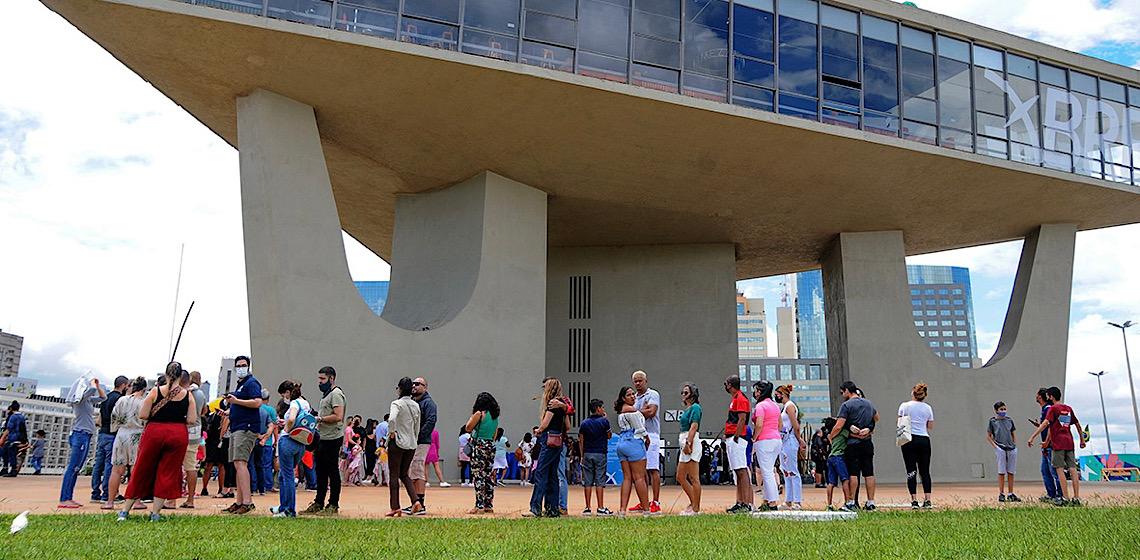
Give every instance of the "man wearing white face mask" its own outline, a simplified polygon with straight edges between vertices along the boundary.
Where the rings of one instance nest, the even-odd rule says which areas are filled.
[[[234,362],[238,383],[237,389],[233,393],[226,395],[225,400],[230,406],[230,437],[229,458],[234,464],[237,483],[237,501],[224,511],[229,513],[246,514],[255,509],[251,496],[250,479],[248,464],[261,431],[259,410],[262,403],[262,387],[250,370],[251,360],[245,356],[238,356]]]

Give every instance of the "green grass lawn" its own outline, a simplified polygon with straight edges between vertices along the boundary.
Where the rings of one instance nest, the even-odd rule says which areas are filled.
[[[277,560],[386,557],[403,559],[482,558],[569,559],[778,558],[782,560],[811,558],[870,560],[880,558],[1026,558],[1093,559],[1140,558],[1140,508],[1059,509],[1026,507],[936,512],[878,512],[847,522],[810,523],[752,519],[738,516],[708,515],[695,518],[665,517],[650,519],[414,519],[388,520],[322,519],[279,520],[262,517],[184,516],[151,525],[144,515],[117,524],[110,515],[34,515],[28,528],[13,537],[6,532],[13,515],[0,516],[0,559],[39,559],[106,558],[141,560],[273,558]]]

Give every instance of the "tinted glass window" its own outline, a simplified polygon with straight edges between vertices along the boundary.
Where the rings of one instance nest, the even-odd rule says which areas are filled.
[[[686,0],[686,14],[684,27],[685,69],[691,71],[718,77],[727,78],[728,68],[728,31],[729,3],[724,0]]]
[[[785,93],[781,93],[779,101],[779,112],[783,114],[813,120],[818,120],[818,103],[816,99],[810,98]]]
[[[397,17],[395,13],[383,12],[340,4],[337,11],[336,22],[336,28],[341,30],[386,38],[395,38],[396,34]]]
[[[634,60],[678,69],[680,60],[679,43],[672,41],[666,41],[649,37],[634,35],[633,42]]]
[[[685,72],[682,77],[682,94],[689,96],[716,101],[724,102],[727,97],[727,80],[708,76],[707,75]]]
[[[534,10],[569,18],[574,18],[576,15],[576,0],[526,0],[526,8],[529,10]]]
[[[605,1],[597,0],[582,0],[579,21],[579,48],[621,57],[628,57],[629,45],[630,13],[628,8]]]
[[[823,27],[835,29],[855,34],[858,34],[858,17],[857,13],[827,5],[821,6],[820,23]]]
[[[399,4],[399,0],[343,0],[338,4],[343,5],[350,5],[394,12],[394,11],[398,11]]]
[[[965,62],[970,62],[970,51],[969,44],[963,41],[940,35],[937,38],[937,43],[938,53],[940,57]]]
[[[570,49],[549,45],[524,41],[522,47],[521,62],[539,67],[567,72],[572,72],[574,63],[574,52]]]
[[[638,64],[634,63],[632,69],[632,83],[639,86],[674,93],[678,91],[679,72],[675,70],[671,70]]]
[[[463,38],[461,49],[464,52],[497,59],[515,61],[518,47],[518,40],[514,37],[489,33],[470,28],[466,28],[463,33]]]
[[[790,91],[814,97],[818,95],[817,76],[817,48],[816,25],[789,17],[779,16],[779,49],[780,63],[778,67],[780,90]]]
[[[774,87],[774,80],[775,68],[773,64],[742,57],[736,57],[734,71],[734,79],[739,82],[744,82],[755,85],[767,87]]]
[[[864,105],[866,109],[885,113],[898,114],[898,49],[897,45],[865,35],[863,40],[864,58],[864,78],[863,82],[865,95]],[[864,18],[866,22],[872,18]]]
[[[1092,76],[1076,72],[1070,72],[1070,89],[1076,92],[1079,92],[1095,96],[1097,93],[1097,80]]]
[[[734,84],[732,102],[734,104],[767,111],[773,111],[774,93],[770,90],[738,84]]]
[[[972,117],[969,65],[963,62],[940,56],[938,64],[939,85],[938,92],[940,108],[940,124],[966,131],[972,130],[970,124]]]
[[[1100,83],[1100,94],[1102,98],[1124,103],[1126,99],[1125,92],[1125,88],[1122,84],[1101,80]]]
[[[859,82],[858,53],[858,39],[857,34],[825,27],[821,30],[822,44],[822,71],[824,75],[837,77],[852,82]]]
[[[640,34],[675,41],[680,39],[680,10],[681,4],[680,0],[635,0],[634,17],[634,32]]]
[[[928,32],[906,27],[902,27],[900,33],[901,43],[903,47],[919,51],[934,54],[934,43],[933,34]]]
[[[779,4],[780,17],[789,17],[816,24],[818,16],[818,4],[811,0],[781,0]]]
[[[400,40],[407,42],[450,50],[457,50],[458,44],[458,27],[406,17],[401,22]]]
[[[735,53],[765,60],[773,61],[774,45],[774,17],[771,12],[749,7],[738,2],[734,5],[733,20],[733,44]]]
[[[510,34],[518,34],[519,0],[467,0],[464,10],[464,21],[465,25],[491,31]]]
[[[1062,87],[1062,88],[1067,87],[1066,72],[1064,69],[1051,66],[1042,63],[1039,68],[1040,70],[1040,81],[1046,83]]]
[[[1007,65],[1009,74],[1031,79],[1036,79],[1037,75],[1037,65],[1036,61],[1028,58],[1012,54],[1007,54]]]
[[[1003,56],[1003,52],[978,45],[974,45],[973,49],[974,63],[975,65],[1000,71],[1004,69]]]
[[[570,46],[574,46],[576,42],[576,22],[570,19],[533,11],[527,11],[525,25],[525,37],[527,38]]]
[[[628,63],[625,59],[615,58],[596,54],[586,51],[578,51],[580,74],[623,83],[627,81]]]
[[[454,23],[459,23],[460,4],[459,0],[404,0],[404,14],[409,15],[427,17]]]

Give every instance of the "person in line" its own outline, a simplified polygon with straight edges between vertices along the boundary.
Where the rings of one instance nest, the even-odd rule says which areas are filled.
[[[631,490],[636,490],[640,505],[648,502],[648,493],[646,481],[646,456],[650,443],[643,414],[636,407],[636,395],[631,387],[625,386],[620,389],[613,408],[618,414],[619,440],[617,447],[617,454],[621,462],[623,478],[621,488],[618,516],[624,517],[628,511],[639,511],[646,516],[651,515],[646,507],[634,509],[628,507]]]
[[[410,474],[411,468],[418,446],[418,436],[422,430],[421,417],[421,406],[413,399],[414,383],[410,377],[402,377],[397,384],[397,399],[391,403],[389,414],[389,439],[387,447],[392,480],[389,487],[390,507],[387,517],[398,517],[406,513],[416,515],[423,509]],[[411,503],[410,510],[405,510],[400,507],[399,492],[402,483]]]
[[[440,488],[450,488],[450,484],[443,477],[441,466],[442,459],[440,455],[440,435],[438,430],[433,430],[431,437],[432,439],[425,461],[425,471],[429,465],[436,476]]]
[[[364,450],[365,466],[365,481],[374,485],[378,484],[375,477],[377,452],[378,447],[375,433],[378,423],[374,418],[369,418],[366,423],[365,430]]]
[[[94,410],[106,397],[106,392],[97,379],[91,379],[89,387],[74,388],[68,399],[73,411],[74,419],[68,441],[70,450],[68,463],[62,481],[58,508],[71,509],[83,507],[73,499],[75,486],[88,455],[92,436],[95,431]]]
[[[46,451],[46,432],[42,429],[36,431],[31,442],[31,451],[29,461],[31,466],[34,470],[33,474],[38,475],[42,474],[43,463]]]
[[[998,502],[1018,502],[1022,501],[1015,494],[1014,488],[1017,459],[1016,429],[1013,419],[1008,416],[1008,409],[1005,402],[999,401],[993,404],[995,415],[989,419],[987,430],[987,439],[995,453],[999,491]]]
[[[661,450],[659,409],[661,401],[659,392],[649,387],[647,375],[644,371],[638,370],[631,374],[632,384],[637,394],[635,406],[644,415],[646,429],[650,442],[646,465],[649,483],[652,493],[652,499],[649,503],[648,510],[651,514],[660,514],[660,488],[661,484],[660,467]],[[630,511],[639,511],[640,504]]]
[[[503,428],[499,427],[495,435],[495,450],[493,468],[493,476],[494,484],[501,487],[505,486],[502,479],[505,475],[508,465],[507,456],[507,452],[509,445],[509,439],[505,436],[505,432]]]
[[[28,441],[26,420],[24,414],[19,411],[21,407],[18,401],[13,400],[8,407],[8,416],[5,422],[4,430],[7,440],[2,446],[6,471],[2,473],[4,477],[13,478],[17,476],[20,469],[19,456],[21,449],[25,447]]]
[[[287,406],[285,411],[276,423],[280,430],[277,444],[279,467],[279,501],[278,506],[269,508],[271,515],[276,518],[296,517],[296,471],[303,458],[307,441],[314,435],[298,425],[298,418],[311,414],[311,406],[302,394],[302,382],[286,379],[279,385],[278,392]],[[299,432],[294,436],[295,428]]]
[[[823,428],[816,430],[811,442],[811,458],[814,468],[815,488],[826,488],[827,462],[830,442],[827,441]]]
[[[518,443],[518,448],[522,453],[522,458],[519,462],[520,472],[520,486],[531,486],[530,478],[530,472],[534,462],[533,455],[535,447],[534,437],[530,431],[523,435],[523,439]]]
[[[538,462],[534,469],[535,484],[533,488],[529,506],[529,515],[535,517],[545,516],[558,518],[561,514],[559,498],[560,494],[559,472],[565,458],[563,441],[569,428],[568,407],[566,401],[562,400],[562,387],[558,378],[546,378],[543,384],[543,393],[541,398],[542,414],[538,428],[540,433],[538,441],[541,449]]]
[[[1073,409],[1062,401],[1062,392],[1057,386],[1048,388],[1048,394],[1051,404],[1047,415],[1029,438],[1029,447],[1033,446],[1037,436],[1045,430],[1049,429],[1048,442],[1052,449],[1052,465],[1056,471],[1062,497],[1054,500],[1054,505],[1061,506],[1068,505],[1078,507],[1082,505],[1080,498],[1080,475],[1076,458],[1071,428],[1075,427],[1079,438],[1081,449],[1085,448],[1087,443],[1080,423]],[[1072,485],[1071,499],[1065,476],[1067,469]]]
[[[426,494],[427,477],[425,468],[426,462],[426,457],[432,441],[431,435],[435,428],[438,416],[437,407],[428,390],[428,385],[425,378],[419,376],[413,380],[413,397],[420,407],[420,416],[421,422],[417,439],[417,444],[410,468],[410,475],[413,481],[416,495],[416,501],[421,507],[414,511],[412,505],[404,509],[405,514],[426,515],[427,511],[425,498]]]
[[[269,391],[263,388],[261,392],[262,403],[258,410],[260,434],[256,441],[252,457],[253,461],[249,464],[251,478],[251,488],[261,496],[273,491],[273,473],[278,415],[276,409],[269,404]]]
[[[854,503],[851,493],[851,487],[844,457],[849,433],[848,428],[842,428],[836,435],[830,439],[829,448],[829,453],[826,464],[827,468],[826,481],[827,511],[837,511],[832,504],[834,488],[838,486],[842,490],[844,502],[843,509],[847,511],[855,511]],[[832,433],[837,421],[832,416],[823,420],[823,429],[825,433]]]
[[[460,473],[461,481],[460,479],[461,487],[474,487],[471,470],[471,458],[466,452],[466,448],[472,437],[464,424],[459,433],[458,442],[457,463]]]
[[[188,443],[182,466],[184,471],[187,493],[187,498],[179,507],[185,509],[194,509],[197,486],[198,464],[198,451],[201,446],[205,414],[208,414],[209,407],[206,396],[201,389],[201,374],[197,371],[192,371],[189,378],[190,383],[189,390],[194,399],[197,410],[198,422],[188,425]]]
[[[223,511],[227,513],[243,515],[257,509],[252,500],[251,476],[249,463],[260,435],[260,407],[262,403],[262,387],[259,381],[252,375],[250,358],[238,355],[234,363],[238,384],[235,392],[225,395],[224,400],[229,407],[229,427],[230,439],[228,460],[234,464],[236,479],[236,501]]]
[[[360,428],[358,416],[348,416],[344,430],[343,447],[340,451],[339,460],[339,472],[342,481],[347,481],[350,462],[354,447],[359,443],[360,435],[362,428]]]
[[[1039,499],[1044,503],[1052,503],[1055,499],[1063,497],[1060,490],[1060,483],[1058,479],[1056,470],[1052,467],[1052,451],[1048,443],[1048,433],[1042,433],[1041,438],[1042,443],[1040,467],[1041,474],[1046,494]],[[1035,398],[1040,410],[1039,418],[1030,418],[1029,422],[1035,427],[1039,426],[1040,422],[1044,420],[1052,404],[1049,399],[1047,388],[1042,387],[1037,390]]]
[[[699,436],[699,429],[702,416],[698,387],[692,383],[686,383],[681,386],[680,394],[682,402],[686,407],[679,419],[680,434],[679,439],[680,454],[678,460],[676,479],[689,500],[689,505],[679,514],[685,516],[700,514],[701,486],[699,472],[700,464],[703,453],[703,446]]]
[[[109,419],[116,435],[112,448],[112,471],[109,476],[110,481],[107,499],[100,509],[107,510],[114,510],[114,503],[120,496],[119,491],[122,479],[136,463],[138,450],[145,424],[139,416],[147,391],[148,383],[145,378],[140,376],[131,383],[126,391],[117,401]],[[146,509],[141,503],[134,509]]]
[[[781,411],[779,405],[773,401],[773,384],[767,381],[753,383],[753,394],[756,404],[752,413],[754,445],[754,460],[759,467],[763,478],[762,487],[764,502],[754,509],[758,511],[767,511],[777,509],[779,497],[779,486],[776,478],[775,465],[784,444],[780,434]]]
[[[364,453],[363,447],[359,444],[355,444],[347,456],[348,468],[346,475],[345,482],[357,486],[361,486],[364,478],[364,461],[363,457]]]
[[[463,427],[463,432],[468,435],[471,445],[470,464],[475,492],[474,507],[467,512],[471,514],[488,514],[494,512],[493,507],[495,486],[493,468],[496,452],[496,435],[503,431],[499,426],[500,407],[492,394],[482,391],[476,397],[470,418]]]
[[[166,368],[162,385],[151,390],[144,399],[137,417],[146,422],[140,441],[136,460],[126,492],[126,499],[116,521],[125,521],[138,500],[145,497],[153,497],[150,522],[161,520],[159,513],[167,500],[176,500],[181,494],[182,471],[181,467],[188,441],[187,426],[198,423],[198,410],[193,395],[180,384],[184,373],[179,362],[171,362]]]
[[[332,366],[324,366],[317,373],[318,388],[323,395],[318,405],[318,430],[319,442],[314,456],[316,463],[317,493],[313,501],[301,514],[328,514],[335,515],[339,513],[339,500],[341,489],[341,479],[338,464],[340,450],[344,442],[346,395],[336,383],[337,373]],[[328,499],[327,506],[325,500],[327,494]]]
[[[748,513],[752,512],[753,494],[749,475],[747,430],[750,407],[748,400],[740,388],[740,377],[733,374],[724,381],[724,389],[732,396],[724,431],[723,449],[725,456],[725,465],[735,474],[736,496],[734,505],[727,509],[727,513]]]
[[[799,467],[799,455],[807,451],[807,445],[801,434],[800,413],[797,406],[790,398],[794,385],[786,384],[777,388],[775,392],[775,402],[781,406],[780,420],[781,448],[779,458],[780,468],[783,473],[784,483],[785,506],[793,510],[798,510],[802,508],[802,479]]]
[[[387,486],[390,481],[390,477],[388,465],[387,444],[389,429],[389,415],[385,414],[383,418],[375,428],[374,435],[377,447],[376,452],[377,457],[373,479],[373,486]]]
[[[917,509],[922,508],[929,509],[933,507],[931,501],[932,481],[930,471],[931,443],[929,432],[934,427],[934,415],[932,407],[925,401],[928,395],[928,386],[924,383],[918,383],[912,389],[912,400],[900,404],[898,418],[909,417],[912,440],[900,446],[907,474],[907,486],[912,499],[910,508]],[[924,498],[921,507],[917,499],[917,481],[921,476]],[[1011,494],[1012,492],[1012,474],[1011,476]]]
[[[111,429],[110,415],[117,401],[129,389],[130,381],[126,376],[119,375],[115,378],[113,390],[107,396],[99,406],[100,422],[94,460],[92,465],[91,488],[91,503],[98,503],[107,501],[107,494],[109,490],[110,474],[112,468],[111,457],[115,434]]]
[[[859,388],[851,381],[846,381],[840,387],[842,396],[845,400],[841,406],[835,424],[829,435],[833,440],[845,426],[849,431],[844,457],[850,480],[853,499],[857,499],[858,477],[863,476],[866,481],[867,491],[866,511],[876,510],[875,501],[876,485],[874,473],[874,447],[871,439],[874,428],[879,420],[878,413],[870,401],[860,396]],[[851,501],[848,505],[855,508],[855,502]]]
[[[582,516],[590,516],[594,514],[592,510],[592,493],[597,499],[597,508],[596,512],[598,516],[609,516],[613,513],[604,506],[604,492],[607,479],[607,460],[608,442],[612,434],[611,427],[604,409],[604,402],[599,399],[593,399],[588,403],[590,416],[580,424],[578,446],[582,469],[582,484],[584,493],[585,505]],[[529,453],[529,449],[524,449],[523,445],[528,441],[524,435],[524,442],[519,444],[525,458]]]

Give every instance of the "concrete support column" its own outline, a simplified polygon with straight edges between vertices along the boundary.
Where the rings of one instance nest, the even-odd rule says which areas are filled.
[[[320,397],[314,375],[323,365],[333,365],[348,399],[347,414],[380,419],[388,410],[398,378],[424,376],[439,408],[438,430],[445,449],[453,449],[461,423],[467,420],[477,392],[492,392],[502,407],[502,423],[514,439],[536,422],[537,407],[531,398],[544,374],[546,310],[546,196],[544,192],[485,171],[459,184],[429,193],[405,194],[397,201],[389,298],[383,317],[376,317],[363,302],[352,283],[345,256],[338,216],[313,107],[260,89],[237,100],[244,233],[253,369],[271,393],[285,377],[303,381],[305,396],[315,403]],[[455,462],[449,459],[444,465],[454,477]]]
[[[905,470],[893,437],[899,404],[910,399],[910,388],[919,381],[931,386],[928,401],[935,410],[936,428],[932,434],[933,457],[932,468],[935,481],[959,481],[995,478],[993,450],[985,443],[985,427],[995,401],[1005,400],[1023,435],[1032,428],[1024,419],[1039,416],[1033,397],[1038,386],[1064,385],[1076,226],[1069,224],[1048,224],[1030,233],[1026,238],[999,349],[992,360],[982,369],[959,369],[935,355],[917,333],[911,312],[902,232],[842,233],[822,260],[831,384],[835,412],[840,405],[838,386],[847,380],[854,381],[877,407],[881,420],[875,436],[877,474],[882,482],[905,482]],[[1025,483],[1039,485],[1039,452],[1022,448],[1017,477]]]

